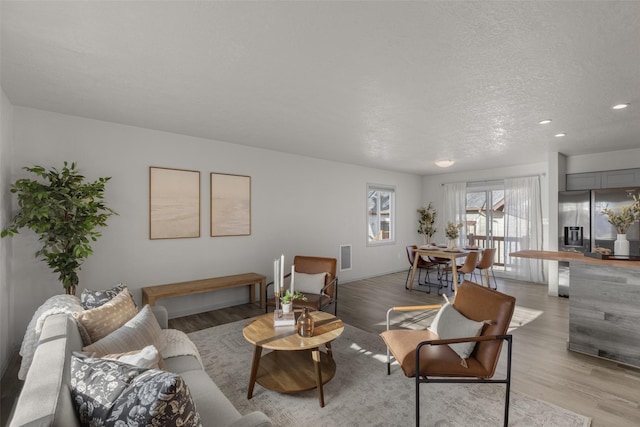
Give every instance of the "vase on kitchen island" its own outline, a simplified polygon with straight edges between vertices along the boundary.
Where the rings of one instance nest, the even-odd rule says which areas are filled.
[[[629,256],[629,242],[626,234],[617,234],[617,238],[614,243],[614,256]]]

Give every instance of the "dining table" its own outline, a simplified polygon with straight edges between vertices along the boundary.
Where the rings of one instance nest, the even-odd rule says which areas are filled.
[[[435,246],[428,248],[416,248],[414,260],[409,279],[408,288],[409,292],[413,290],[413,283],[417,269],[419,257],[432,257],[451,260],[452,278],[453,285],[452,287],[454,294],[457,292],[458,282],[457,266],[456,259],[458,258],[465,257],[473,250],[457,248],[453,249],[443,248]]]

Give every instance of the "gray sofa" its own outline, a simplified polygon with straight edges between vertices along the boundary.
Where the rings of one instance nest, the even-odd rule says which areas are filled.
[[[35,354],[20,395],[13,411],[9,427],[26,426],[48,426],[67,427],[80,426],[72,405],[69,383],[70,378],[70,361],[72,352],[82,350],[82,340],[75,321],[69,314],[56,314],[46,317]],[[202,422],[203,426],[251,427],[272,425],[268,417],[261,412],[254,412],[242,416],[220,390],[210,377],[204,373],[200,364],[194,356],[179,356],[164,359],[167,369],[182,376],[189,388]],[[153,310],[163,330],[167,328],[167,318],[166,311],[159,307]]]

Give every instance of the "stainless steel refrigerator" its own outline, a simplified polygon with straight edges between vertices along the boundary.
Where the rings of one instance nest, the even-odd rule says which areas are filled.
[[[580,252],[583,253],[591,250],[591,212],[592,204],[591,200],[592,192],[588,190],[582,191],[568,191],[559,193],[559,224],[558,247],[560,251]],[[569,296],[569,263],[563,262],[559,262],[559,277],[558,292],[560,296]]]

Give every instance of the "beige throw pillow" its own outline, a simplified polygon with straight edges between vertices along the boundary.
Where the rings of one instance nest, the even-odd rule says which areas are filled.
[[[124,324],[135,316],[137,312],[135,305],[127,289],[124,289],[108,302],[98,307],[73,314],[78,324],[79,330],[85,345],[99,340],[119,328]]]
[[[478,336],[481,332],[485,322],[479,322],[469,319],[456,310],[451,303],[447,302],[440,310],[437,314],[429,328],[430,330],[434,332],[442,339],[450,339],[472,337]],[[465,342],[448,345],[461,357],[463,366],[467,366],[464,360],[470,356],[476,346],[476,342]]]
[[[96,357],[100,357],[107,354],[127,352],[135,350],[139,350],[149,345],[153,345],[157,350],[161,352],[167,344],[166,338],[155,317],[149,306],[145,305],[137,315],[112,333],[92,344],[83,348],[83,351],[92,354]]]
[[[115,360],[134,365],[141,368],[155,369],[159,369],[162,358],[158,350],[153,345],[149,345],[140,350],[136,350],[128,352],[115,354],[108,354],[101,357],[103,359]]]
[[[319,294],[325,285],[325,280],[327,273],[312,274],[300,273],[296,272],[294,276],[294,289],[301,292],[313,294]]]

